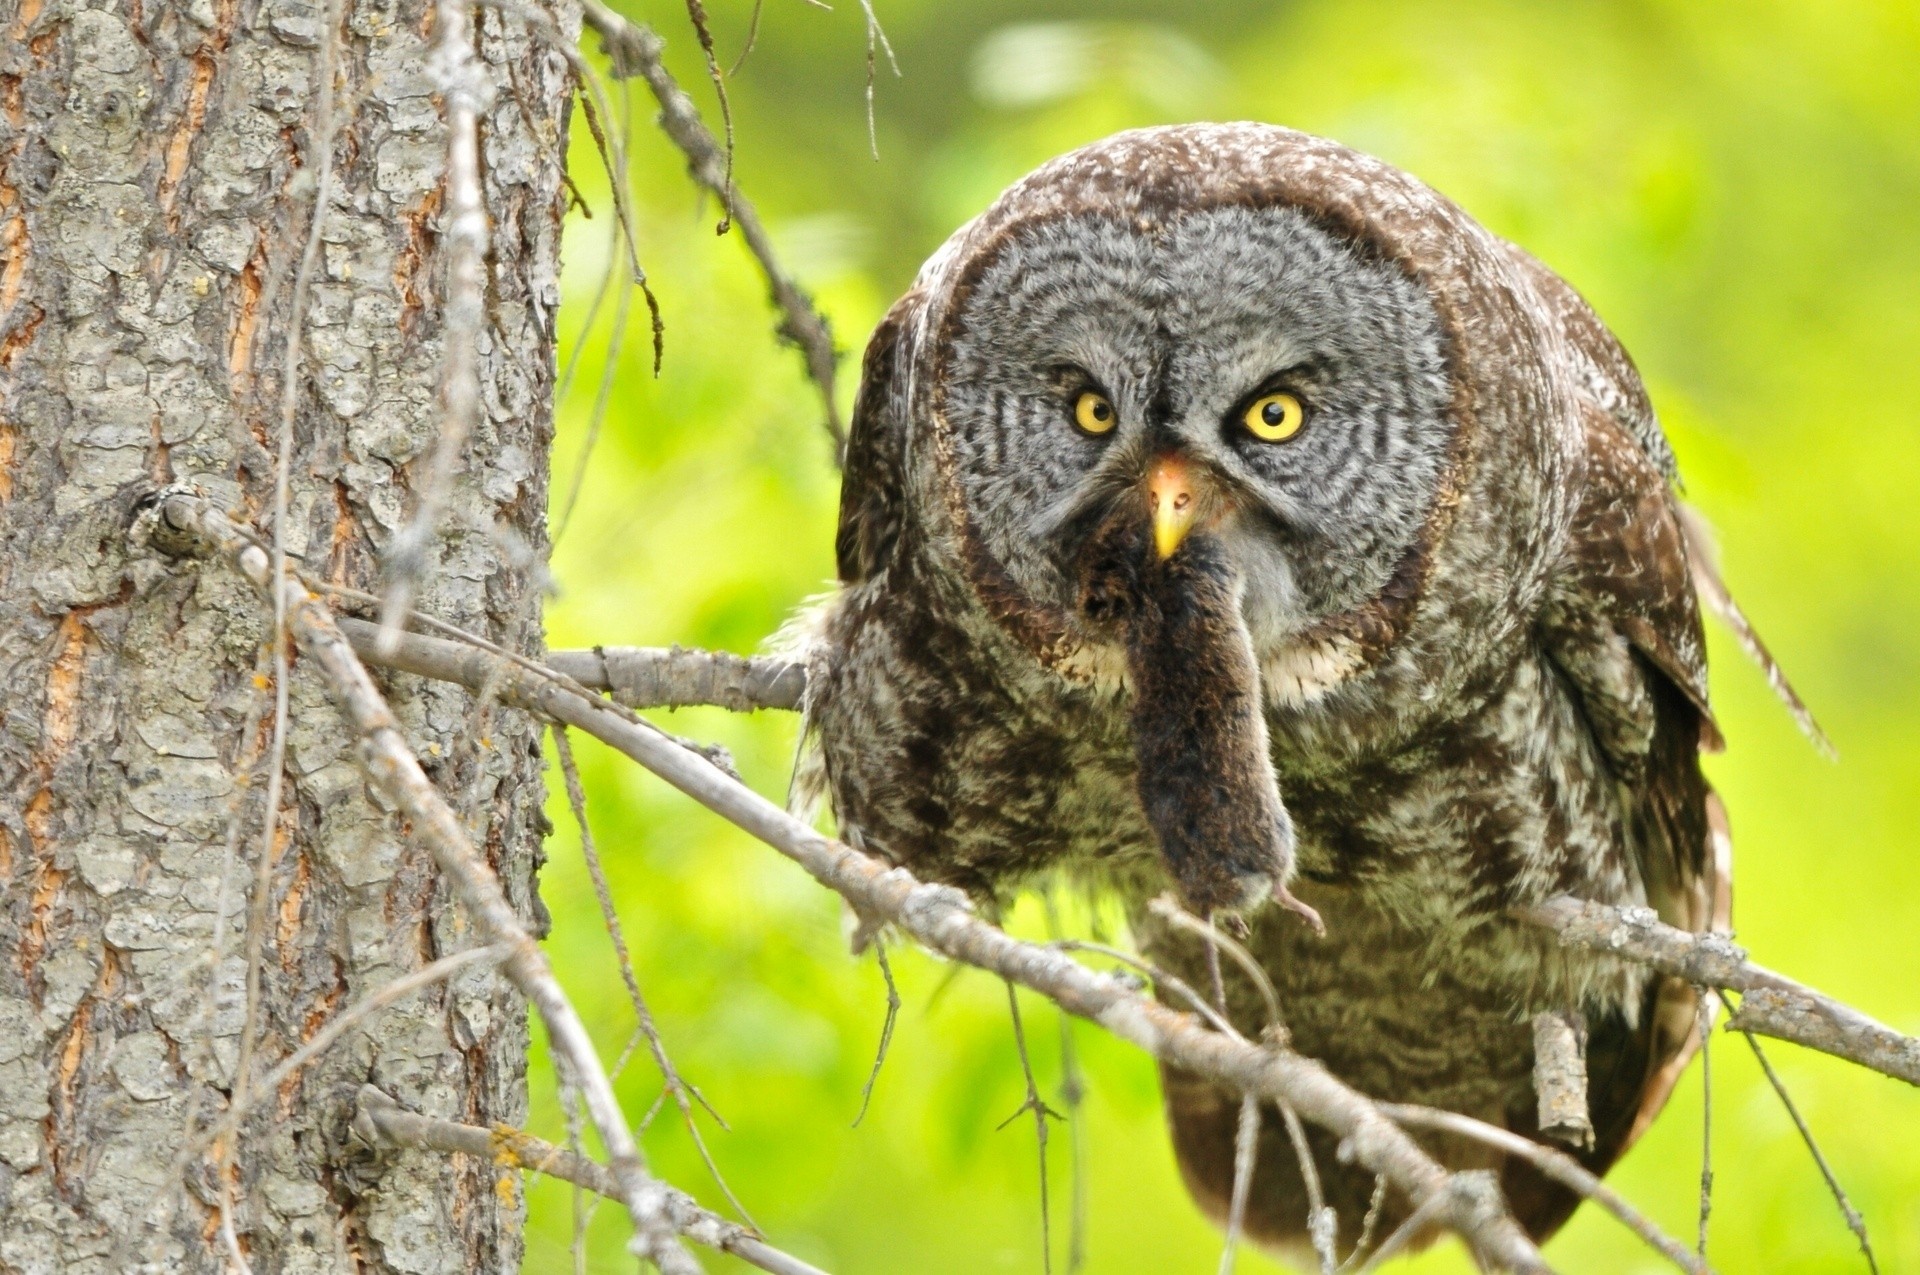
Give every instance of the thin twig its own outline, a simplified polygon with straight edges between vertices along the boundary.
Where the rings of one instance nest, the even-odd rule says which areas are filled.
[[[1689,933],[1661,923],[1651,909],[1614,907],[1563,896],[1513,912],[1517,918],[1551,929],[1565,945],[1629,959],[1699,986],[1741,992],[1741,1001],[1728,1026],[1786,1040],[1843,1058],[1875,1071],[1920,1086],[1920,1039],[1903,1035],[1837,1000],[1748,961],[1745,952],[1723,935]]]
[[[442,419],[435,443],[415,490],[417,499],[413,519],[394,537],[387,560],[388,579],[381,619],[383,644],[390,648],[400,636],[427,567],[427,559],[460,462],[482,410],[478,340],[485,321],[485,263],[490,250],[490,226],[480,174],[479,120],[493,91],[474,50],[472,0],[439,0],[431,67],[441,91],[448,138],[446,177],[446,226],[442,237],[447,264],[441,383]]]
[[[615,284],[616,271],[611,257],[589,310],[582,340],[572,352],[554,402],[561,401],[569,387],[587,333],[610,285],[618,289],[613,321],[603,359],[598,387],[588,421],[587,432],[550,542],[557,545],[569,526],[583,488],[607,413],[622,356],[634,285],[630,279],[622,278]],[[632,91],[624,80],[620,82],[620,144],[618,152],[619,171],[611,177],[626,186],[627,148],[632,135]],[[660,374],[663,328],[657,302],[644,282],[640,286],[646,295],[654,325],[654,375]]]
[[[324,606],[290,573],[274,579],[267,555],[202,497],[177,487],[159,494],[136,522],[135,541],[151,543],[162,522],[176,535],[196,538],[231,559],[263,592],[285,594],[290,629],[301,649],[319,668],[360,739],[360,757],[376,790],[405,815],[482,934],[512,949],[503,968],[541,1015],[556,1051],[567,1053],[580,1075],[589,1110],[635,1226],[634,1246],[638,1255],[657,1264],[665,1275],[691,1275],[699,1269],[681,1245],[666,1212],[665,1187],[645,1173],[639,1153],[587,1030],[553,974],[546,957],[513,910],[496,875],[475,848],[444,798],[431,785],[401,734],[392,712]]]
[[[555,651],[548,654],[548,665],[591,688],[610,692],[616,700],[635,710],[687,706],[720,706],[736,712],[798,708],[805,688],[805,665],[781,657],[751,657],[681,648],[650,648],[603,646],[585,650]]]
[[[1319,1260],[1322,1275],[1332,1275],[1336,1269],[1336,1256],[1334,1246],[1338,1223],[1337,1212],[1326,1203],[1323,1187],[1306,1133],[1298,1114],[1289,1106],[1280,1103],[1281,1115],[1301,1173],[1308,1205],[1307,1227],[1309,1239]]]
[[[877,961],[886,989],[886,1011],[872,1067],[862,1087],[860,1105],[851,1127],[859,1127],[867,1114],[873,1091],[887,1056],[902,1002],[886,954],[884,941],[876,940],[873,945]]]
[[[1046,1105],[1039,1092],[1026,1041],[1015,985],[1010,979],[1005,981],[1014,1039],[1025,1085],[1025,1097],[1021,1105],[998,1128],[1003,1129],[1022,1114],[1032,1113],[1036,1133],[1043,1264],[1043,1272],[1051,1273],[1050,1201],[1046,1153],[1049,1135],[1047,1120],[1061,1116]]]
[[[875,103],[876,45],[883,51],[896,78],[900,77],[900,70],[889,40],[879,22],[870,0],[860,0],[866,24],[865,93],[866,117],[871,159],[878,161]]]
[[[258,1087],[259,1094],[271,1093],[372,1015],[418,991],[448,979],[474,965],[491,967],[509,959],[511,948],[498,944],[492,946],[462,950],[388,982],[333,1017],[298,1049],[274,1066]],[[230,1120],[244,1119],[251,1106],[237,1102],[227,1115]]]
[[[949,887],[922,883],[907,872],[824,836],[645,721],[630,721],[626,710],[578,686],[514,670],[504,700],[593,734],[785,855],[848,900],[859,914],[883,917],[938,954],[1016,982],[1095,1022],[1166,1062],[1229,1089],[1287,1103],[1349,1145],[1357,1164],[1388,1176],[1417,1207],[1439,1197],[1438,1215],[1467,1238],[1482,1261],[1527,1272],[1547,1269],[1537,1250],[1503,1208],[1460,1175],[1450,1174],[1360,1095],[1333,1077],[1324,1067],[1289,1050],[1212,1031],[1139,993],[1125,982],[1083,967],[1058,949],[1017,941],[975,915],[965,896]],[[485,680],[494,658],[447,642],[410,634],[387,664],[407,671],[473,685]]]
[[[554,404],[559,405],[567,401],[579,366],[600,311],[620,274],[618,268],[622,247],[623,228],[617,217],[609,226],[609,235],[607,267],[602,273],[581,323],[579,333],[565,361],[553,395]]]
[[[700,118],[697,109],[660,60],[664,43],[650,29],[629,21],[599,0],[583,0],[583,21],[600,35],[611,58],[615,77],[637,75],[645,80],[661,107],[660,127],[686,156],[694,180],[721,197],[767,281],[773,301],[784,317],[778,332],[801,350],[808,374],[821,393],[826,416],[825,423],[837,462],[845,453],[846,433],[834,390],[838,359],[829,325],[808,296],[781,267],[774,246],[751,201],[733,187],[728,159]]]
[[[1864,1218],[1853,1206],[1822,1152],[1809,1126],[1799,1111],[1784,1083],[1775,1071],[1756,1037],[1751,1031],[1742,1031],[1767,1078],[1793,1122],[1821,1173],[1849,1229],[1856,1238],[1872,1275],[1879,1275],[1877,1261],[1870,1242]]]
[[[1285,1031],[1277,992],[1268,974],[1243,944],[1224,932],[1210,919],[1204,921],[1190,913],[1169,895],[1164,894],[1149,901],[1148,908],[1153,915],[1200,938],[1213,952],[1224,951],[1248,977],[1260,994],[1267,1013],[1266,1024],[1269,1030]],[[1224,997],[1224,987],[1216,989],[1216,996]],[[1220,1007],[1224,1014],[1226,1008],[1223,1002]]]
[[[616,285],[618,290],[608,348],[588,423],[587,432],[555,526],[552,541],[557,543],[569,527],[590,467],[590,463],[605,421],[618,371],[619,352],[623,344],[630,310],[632,287],[624,278]]]
[[[748,29],[741,50],[727,72],[729,78],[736,76],[756,44],[763,10],[764,0],[754,0],[749,20]]]
[[[1086,1090],[1085,1078],[1079,1062],[1072,1017],[1056,1007],[1059,1032],[1061,1073],[1060,1100],[1064,1111],[1069,1139],[1070,1169],[1070,1207],[1067,1275],[1075,1275],[1084,1267],[1089,1197],[1086,1163],[1086,1132],[1083,1106]],[[1049,940],[1057,942],[1064,936],[1052,889],[1048,888],[1040,893]]]
[[[296,272],[289,307],[289,329],[283,359],[274,488],[271,569],[277,576],[286,573],[292,459],[299,401],[299,378],[311,281],[320,257],[323,229],[333,181],[334,93],[337,70],[337,33],[343,17],[342,0],[332,0],[328,7],[317,62],[315,108],[306,164],[316,174],[307,235]],[[250,1090],[252,1062],[258,1041],[265,944],[289,727],[290,662],[285,599],[275,596],[272,620],[272,731],[266,766],[267,786],[246,930],[245,1011],[234,1077],[233,1102],[243,1106]],[[230,1195],[238,1130],[221,1141],[216,1178],[216,1201],[222,1237],[239,1269],[250,1273],[233,1230]]]
[[[504,1124],[483,1128],[404,1112],[387,1094],[370,1085],[360,1089],[353,1128],[370,1143],[420,1148],[484,1159],[493,1166],[538,1173],[575,1184],[602,1196],[621,1199],[621,1187],[607,1167]],[[677,1231],[699,1244],[730,1254],[759,1269],[778,1275],[826,1275],[820,1269],[770,1246],[750,1230],[704,1209],[682,1191],[666,1188],[667,1211]]]
[[[1445,1203],[1445,1197],[1435,1195],[1417,1206],[1358,1269],[1359,1275],[1368,1275],[1412,1243],[1426,1227],[1438,1220]]]
[[[1231,1039],[1246,1041],[1246,1037],[1193,987],[1168,971],[1144,959],[1110,945],[1090,940],[1063,939],[1052,942],[1048,946],[1056,950],[1067,952],[1081,951],[1108,957],[1140,972],[1149,980],[1174,992],[1217,1031]]]
[[[751,1216],[728,1185],[698,1127],[692,1104],[695,1098],[725,1130],[726,1122],[694,1087],[684,1081],[674,1066],[640,987],[604,868],[593,838],[585,806],[585,794],[565,726],[555,725],[551,733],[562,772],[569,805],[580,837],[582,853],[636,1021],[692,1141],[714,1181],[735,1211],[750,1226],[756,1226]]]
[[[1698,1004],[1696,1026],[1700,1046],[1702,1087],[1702,1139],[1696,1252],[1704,1263],[1707,1257],[1710,1218],[1712,1206],[1714,1176],[1712,1162],[1712,1113],[1713,1091],[1711,1057],[1711,994],[1704,989],[1697,989]]]
[[[1709,1269],[1703,1260],[1664,1233],[1620,1195],[1568,1155],[1497,1126],[1460,1114],[1412,1104],[1382,1103],[1378,1107],[1387,1117],[1405,1125],[1452,1134],[1477,1141],[1527,1161],[1544,1175],[1607,1210],[1649,1245],[1683,1270],[1696,1275],[1706,1275]],[[1384,1244],[1374,1260],[1387,1252]]]
[[[725,169],[719,194],[722,207],[722,220],[716,227],[716,234],[724,235],[730,230],[732,222],[733,176],[735,140],[730,100],[718,62],[714,44],[702,0],[685,0],[688,16],[702,50],[709,78],[715,91],[723,123]]]
[[[1222,1253],[1218,1268],[1219,1275],[1232,1275],[1241,1237],[1247,1203],[1256,1162],[1260,1122],[1260,1106],[1257,1097],[1248,1094],[1241,1099],[1236,1128],[1233,1177]]]
[[[654,375],[658,375],[664,354],[664,325],[659,305],[639,257],[637,224],[628,188],[629,163],[625,132],[610,139],[604,121],[611,117],[611,110],[600,74],[544,10],[516,0],[470,0],[517,17],[568,63],[578,82],[585,85],[588,92],[577,97],[591,137],[606,170],[624,242],[633,285],[639,288],[648,306],[652,325]]]
[[[1353,1250],[1337,1269],[1338,1275],[1343,1275],[1363,1258],[1372,1242],[1382,1216],[1388,1192],[1388,1181],[1382,1176],[1377,1176],[1372,1194]]]
[[[385,983],[328,1020],[320,1030],[279,1063],[244,1096],[236,1090],[226,1109],[203,1135],[190,1130],[177,1158],[172,1178],[177,1179],[182,1168],[213,1145],[231,1146],[254,1108],[327,1050],[373,1015],[422,989],[439,983],[476,964],[497,965],[510,955],[510,949],[499,946],[466,949]]]

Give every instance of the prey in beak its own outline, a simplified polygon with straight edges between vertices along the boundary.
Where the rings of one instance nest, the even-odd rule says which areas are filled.
[[[1175,454],[1154,458],[1143,480],[1147,518],[1136,496],[1119,499],[1084,546],[1079,561],[1081,610],[1089,620],[1118,629],[1127,660],[1136,793],[1165,861],[1187,905],[1203,916],[1277,902],[1321,929],[1319,916],[1286,888],[1294,870],[1294,835],[1270,760],[1258,664],[1240,607],[1241,577],[1220,537],[1211,532],[1222,502],[1217,489],[1192,462]]]

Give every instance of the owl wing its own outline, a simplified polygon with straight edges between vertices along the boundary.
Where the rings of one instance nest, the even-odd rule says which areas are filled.
[[[905,450],[904,371],[910,349],[907,334],[920,309],[921,297],[917,289],[900,299],[880,322],[865,351],[846,450],[836,542],[836,566],[842,584],[852,586],[876,577],[890,559],[905,522],[904,484]]]
[[[1574,380],[1587,403],[1610,418],[1632,438],[1670,486],[1679,484],[1675,457],[1660,426],[1643,383],[1628,353],[1573,286],[1517,246],[1508,244],[1509,255],[1533,287],[1540,303],[1564,338]],[[1763,670],[1773,691],[1786,707],[1805,736],[1822,752],[1832,757],[1833,747],[1778,663],[1725,585],[1715,561],[1711,530],[1703,516],[1682,502],[1676,506],[1692,574],[1692,585],[1709,610],[1731,632],[1745,653]]]
[[[1652,906],[1667,923],[1695,932],[1730,929],[1730,849],[1723,811],[1700,770],[1699,753],[1723,746],[1708,704],[1705,650],[1686,525],[1670,484],[1669,458],[1654,422],[1632,369],[1609,334],[1602,348],[1582,347],[1583,329],[1568,332],[1588,375],[1607,366],[1609,352],[1618,356],[1609,374],[1633,379],[1604,402],[1593,394],[1579,394],[1576,423],[1584,449],[1584,480],[1564,560],[1538,627],[1543,648],[1569,687],[1618,783],[1626,838]],[[1637,1022],[1619,1014],[1592,1025],[1587,1062],[1595,1145],[1580,1158],[1600,1173],[1628,1149],[1659,1111],[1698,1044],[1699,1001],[1693,989],[1679,979],[1652,978]],[[1549,1233],[1574,1209],[1577,1199],[1524,1166],[1510,1163],[1503,1178],[1516,1213],[1535,1234]],[[1606,332],[1581,304],[1590,331]]]

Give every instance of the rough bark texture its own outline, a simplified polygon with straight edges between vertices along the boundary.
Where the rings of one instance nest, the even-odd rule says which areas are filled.
[[[232,1087],[244,1016],[244,925],[265,782],[243,775],[267,728],[242,739],[270,626],[252,589],[226,568],[133,557],[125,534],[133,502],[162,481],[194,480],[243,521],[268,522],[293,278],[315,193],[307,158],[327,6],[294,0],[0,0],[0,670],[8,694],[0,702],[0,1273],[220,1269],[210,1159],[194,1163],[164,1229],[155,1227],[192,1108],[213,1116]],[[432,14],[424,0],[347,0],[339,32],[335,173],[305,332],[287,545],[316,577],[375,588],[377,552],[403,523],[437,424],[442,280],[436,256],[445,140],[427,60]],[[521,1203],[480,1164],[417,1151],[374,1157],[345,1138],[355,1092],[370,1082],[422,1113],[482,1125],[524,1113],[525,1008],[494,975],[475,973],[390,1009],[262,1106],[235,1155],[236,1227],[255,1271],[465,1272],[516,1268]],[[494,228],[480,356],[485,404],[436,549],[420,606],[518,649],[537,650],[568,73],[563,62],[489,8],[477,18],[479,50],[499,91],[482,119],[482,170]],[[367,796],[346,732],[312,672],[295,665],[281,837],[274,849],[257,1067],[268,1067],[364,993],[474,939],[427,858]],[[517,714],[476,721],[467,691],[400,678],[391,691],[406,728],[528,916],[542,818],[537,739]],[[243,827],[218,968],[208,968],[231,817]],[[210,1030],[201,1009],[210,974],[215,990]]]

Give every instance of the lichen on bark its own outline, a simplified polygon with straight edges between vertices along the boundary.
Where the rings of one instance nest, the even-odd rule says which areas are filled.
[[[213,1116],[231,1088],[243,1022],[245,898],[266,783],[246,775],[266,725],[244,738],[270,620],[250,588],[223,567],[138,556],[125,541],[133,503],[163,482],[195,482],[239,518],[270,531],[281,367],[293,329],[292,278],[313,209],[314,107],[331,9],[302,0],[12,0],[0,6],[0,660],[9,692],[0,703],[0,1260],[4,1273],[224,1269],[213,1229],[211,1159],[193,1164],[164,1229],[153,1227],[192,1108]],[[410,515],[412,490],[439,424],[442,178],[446,140],[427,59],[433,11],[423,0],[346,0],[336,37],[334,167],[304,330],[286,546],[314,578],[377,589],[379,553]],[[354,1092],[367,1081],[423,1112],[470,1123],[519,1120],[525,1108],[525,1008],[496,976],[474,972],[390,1009],[263,1104],[235,1156],[236,1225],[254,1271],[511,1271],[519,1257],[519,1202],[481,1166],[418,1152],[373,1159],[344,1137]],[[475,43],[498,91],[482,119],[482,172],[493,231],[480,355],[483,403],[419,606],[519,650],[538,651],[568,77],[566,62],[494,8],[477,15]],[[373,987],[475,940],[426,857],[367,795],[347,733],[313,673],[295,663],[281,835],[273,851],[257,1065],[264,1069]],[[468,691],[396,677],[389,691],[410,736],[528,917],[542,816],[538,738],[520,716],[496,711],[476,730]],[[219,964],[209,969],[230,819],[243,830]]]

